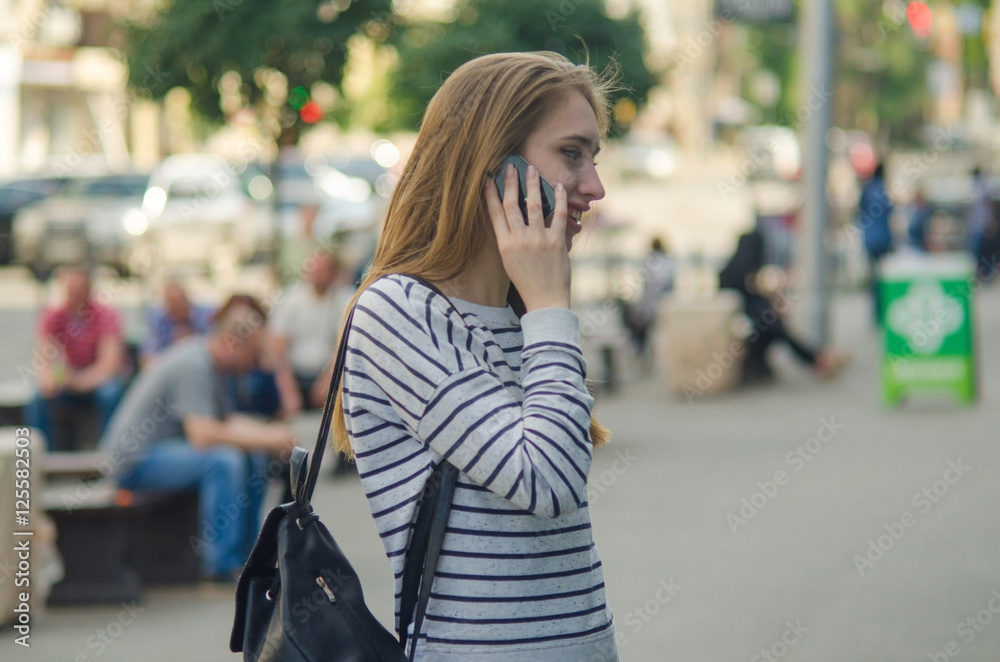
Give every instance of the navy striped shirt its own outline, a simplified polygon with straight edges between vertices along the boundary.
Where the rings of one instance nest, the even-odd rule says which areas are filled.
[[[376,281],[359,296],[349,339],[343,384],[346,421],[364,489],[395,576],[397,621],[404,560],[419,497],[436,463],[445,459],[461,470],[422,636],[427,638],[427,650],[476,652],[557,649],[605,638],[611,631],[611,615],[606,605],[602,565],[593,540],[585,490],[592,452],[589,430],[592,399],[585,386],[586,366],[581,352],[577,316],[568,309],[552,308],[532,311],[519,320],[511,308],[491,308],[453,299],[461,315],[442,297],[408,276],[390,276]]]

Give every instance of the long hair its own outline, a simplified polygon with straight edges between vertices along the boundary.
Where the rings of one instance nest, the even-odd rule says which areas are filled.
[[[386,274],[405,273],[436,282],[456,277],[491,239],[487,205],[483,196],[482,179],[487,173],[495,173],[506,156],[519,151],[523,142],[536,126],[569,92],[581,92],[594,111],[602,139],[609,125],[608,93],[612,88],[610,77],[599,75],[585,65],[575,65],[561,55],[549,52],[491,54],[471,60],[452,73],[430,101],[413,149],[390,200],[384,227],[372,262],[348,310],[368,285]],[[335,398],[333,439],[335,448],[352,457],[344,418],[341,387]],[[594,446],[606,442],[611,433],[592,416],[590,432]],[[507,300],[519,315],[524,313],[523,304],[512,284]]]

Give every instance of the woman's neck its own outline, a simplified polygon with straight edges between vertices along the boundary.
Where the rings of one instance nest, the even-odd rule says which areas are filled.
[[[469,262],[462,272],[453,278],[435,283],[446,295],[475,304],[493,307],[506,307],[510,281],[504,269],[498,250],[494,247],[491,252],[488,246],[474,259]]]

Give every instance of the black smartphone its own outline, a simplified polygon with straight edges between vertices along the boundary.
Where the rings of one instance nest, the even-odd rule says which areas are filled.
[[[502,201],[504,196],[506,167],[508,163],[514,164],[519,176],[519,189],[518,202],[525,224],[528,222],[526,192],[527,188],[527,172],[528,162],[518,154],[510,154],[501,165],[499,171],[494,178]],[[552,185],[539,175],[539,179],[541,187],[541,198],[543,218],[548,220],[555,208],[555,191]]]

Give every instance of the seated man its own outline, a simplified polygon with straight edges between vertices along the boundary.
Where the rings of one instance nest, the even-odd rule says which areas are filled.
[[[355,290],[348,284],[334,254],[321,248],[306,259],[303,269],[305,280],[292,286],[277,304],[270,326],[276,379],[284,410],[290,414],[303,409],[323,409],[333,365],[332,360],[336,348],[341,318]]]
[[[144,366],[154,357],[178,340],[194,335],[203,335],[209,332],[214,311],[208,307],[191,303],[183,287],[177,281],[170,281],[164,288],[163,296],[164,302],[163,307],[154,307],[147,313],[147,336],[141,347],[140,363]]]
[[[211,580],[232,581],[246,560],[259,527],[259,512],[267,487],[267,465],[270,454],[286,458],[295,444],[293,429],[282,423],[265,422],[232,412],[231,393],[223,386],[226,375],[246,372],[257,364],[264,348],[266,313],[250,296],[232,297],[220,310],[209,336],[191,338],[175,344],[131,384],[101,443],[121,487],[132,490],[199,490],[201,537],[195,548],[202,558],[202,572]]]
[[[94,404],[99,418],[99,434],[103,432],[122,394],[124,382],[120,374],[125,353],[120,318],[114,309],[100,304],[91,297],[90,274],[86,268],[75,266],[62,269],[58,277],[65,289],[63,305],[43,311],[38,328],[37,348],[38,368],[38,393],[25,409],[26,423],[44,433],[50,450],[63,450],[61,441],[52,439],[51,415],[53,406],[68,404]]]

